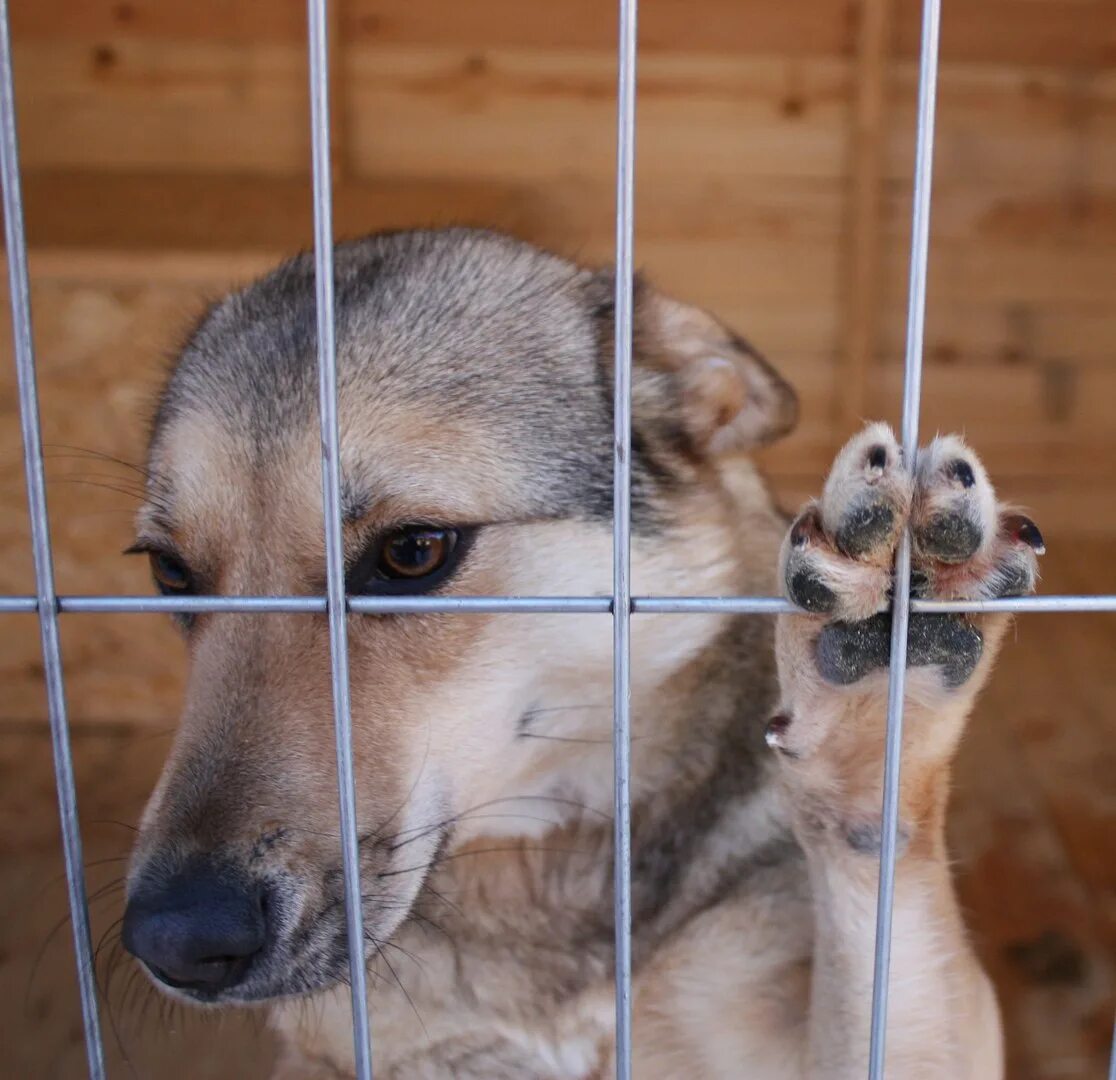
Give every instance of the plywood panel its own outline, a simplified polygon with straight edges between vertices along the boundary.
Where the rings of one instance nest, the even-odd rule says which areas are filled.
[[[935,158],[936,174],[947,191],[953,183],[986,184],[1003,182],[1012,189],[1022,182],[1070,192],[1110,186],[1116,173],[1116,150],[1110,137],[1116,124],[1116,68],[1094,69],[946,63],[941,66]],[[909,180],[913,159],[913,111],[917,86],[917,65],[897,62],[894,69],[895,122],[890,143],[890,173],[896,180]]]
[[[955,60],[1017,65],[1061,65],[1077,67],[1111,67],[1116,60],[1116,20],[1109,0],[969,0],[965,3],[946,5],[942,25],[941,55],[947,62]],[[921,34],[921,4],[916,0],[899,0],[897,52],[906,56],[917,56]]]
[[[472,48],[507,47],[550,49],[612,48],[617,33],[614,7],[591,0],[560,0],[544,6],[509,0],[471,0],[466,4],[412,3],[407,0],[339,0],[344,44],[454,45]],[[17,39],[103,39],[121,37],[192,41],[253,41],[302,43],[305,33],[305,4],[297,0],[200,0],[191,4],[169,4],[162,0],[43,0],[35,4],[15,4],[12,25]],[[790,8],[770,0],[743,6],[731,0],[703,0],[702,18],[695,18],[689,0],[647,0],[640,6],[640,46],[645,51],[727,51],[745,53],[786,52],[807,55],[832,55],[846,51],[850,41],[849,29],[855,5],[848,0],[799,0]]]
[[[172,168],[193,171],[305,172],[308,168],[309,138],[305,61],[301,50],[289,45],[144,41],[132,39],[110,43],[24,42],[15,53],[23,158],[27,167],[81,165],[107,169]]]
[[[490,50],[480,56],[459,49],[354,49],[346,56],[352,163],[359,173],[390,168],[422,176],[434,168],[472,177],[549,177],[557,174],[611,176],[614,163],[615,115],[615,61],[612,53]],[[639,68],[639,182],[673,176],[676,181],[782,176],[837,177],[843,168],[844,124],[849,65],[840,61],[671,54],[645,57]]]

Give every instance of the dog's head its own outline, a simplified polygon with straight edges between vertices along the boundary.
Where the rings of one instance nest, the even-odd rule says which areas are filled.
[[[336,318],[346,581],[350,594],[587,595],[611,592],[613,279],[491,232],[451,230],[381,235],[336,249]],[[323,615],[212,613],[180,618],[191,658],[187,700],[174,746],[144,817],[129,879],[125,942],[161,982],[198,1001],[247,1001],[323,987],[345,976],[346,957],[327,619]],[[586,732],[608,739],[612,626],[605,615],[422,615],[351,616],[349,635],[354,754],[366,927],[371,941],[387,940],[407,916],[432,862],[469,835],[542,829],[558,809],[580,800],[607,804],[612,757],[584,749]],[[148,499],[139,516],[137,550],[149,553],[157,586],[167,594],[321,595],[325,586],[313,261],[303,255],[210,309],[186,344],[166,384],[150,439]],[[636,289],[633,397],[633,578],[637,591],[704,595],[740,588],[740,538],[722,475],[723,458],[781,435],[795,420],[793,394],[761,358],[704,312],[670,301],[639,282]],[[637,703],[692,658],[717,628],[713,618],[637,618],[632,649]]]

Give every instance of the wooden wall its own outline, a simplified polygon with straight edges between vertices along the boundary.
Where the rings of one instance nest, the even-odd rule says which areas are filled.
[[[115,557],[128,540],[129,495],[65,481],[83,476],[127,489],[128,468],[74,457],[70,445],[138,461],[144,415],[164,357],[204,299],[310,240],[303,0],[13,0],[12,11],[42,387],[60,587],[66,591],[147,590],[142,568]],[[919,9],[913,0],[643,0],[639,78],[637,261],[664,287],[720,312],[758,343],[797,384],[805,404],[801,429],[768,463],[790,498],[817,487],[829,456],[862,416],[896,417],[901,371]],[[1116,529],[1116,304],[1116,5],[1109,0],[947,0],[945,5],[923,429],[964,429],[978,444],[1009,495],[1034,507],[1053,541]],[[607,260],[612,242],[615,33],[613,6],[600,0],[334,0],[335,163],[338,232],[459,220],[500,226],[588,259]],[[65,620],[73,714],[89,720],[164,720],[174,712],[179,660],[172,633],[159,621],[138,616]],[[8,336],[0,333],[0,590],[28,591],[30,577]],[[31,620],[2,623],[0,717],[41,716],[36,633]]]

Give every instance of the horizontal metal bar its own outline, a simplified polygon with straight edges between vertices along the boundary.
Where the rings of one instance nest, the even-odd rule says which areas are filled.
[[[179,613],[186,614],[226,612],[233,613],[277,612],[324,613],[328,607],[324,596],[214,596],[87,596],[61,596],[58,600],[60,612],[69,613]]]
[[[36,613],[38,609],[38,602],[35,597],[27,596],[5,596],[0,598],[0,613]]]
[[[324,613],[328,609],[324,596],[106,596],[59,596],[59,610],[65,613]],[[477,613],[610,613],[612,604],[611,597],[503,597],[499,596],[461,597],[429,596],[354,596],[347,599],[348,610],[356,614]],[[0,597],[0,614],[4,611],[4,601],[13,601],[13,611],[36,610],[34,597]]]
[[[1056,595],[1052,596],[1005,598],[995,600],[953,601],[911,599],[910,610],[914,613],[960,613],[983,614],[999,612],[1005,613],[1116,612],[1116,595]],[[808,614],[788,601],[775,597],[633,597],[632,606],[633,613],[720,613],[729,614],[748,613],[773,615],[784,614]]]
[[[919,613],[1023,613],[1116,612],[1116,595],[1054,595],[1005,598],[985,601],[911,600],[911,611]]]
[[[762,614],[774,615],[783,614],[806,614],[786,599],[775,597],[651,597],[632,597],[632,609],[634,613],[653,614],[669,613]]]
[[[397,614],[431,612],[448,613],[608,613],[612,610],[612,598],[608,596],[596,597],[410,597],[363,596],[349,598],[349,609],[356,614]]]
[[[72,595],[58,597],[58,609],[64,613],[325,613],[326,603],[324,596],[154,596]],[[533,597],[483,596],[461,597],[376,597],[356,596],[348,598],[349,611],[359,614],[460,613],[610,613],[612,597]],[[984,601],[911,600],[911,611],[917,613],[1116,613],[1116,595],[1060,595],[1008,598]],[[807,614],[782,598],[766,596],[722,597],[680,597],[646,596],[632,598],[633,614],[697,613],[716,614]],[[35,613],[39,604],[34,596],[0,595],[0,614]]]

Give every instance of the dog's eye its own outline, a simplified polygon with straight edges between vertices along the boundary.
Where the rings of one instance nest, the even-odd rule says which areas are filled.
[[[449,577],[466,549],[469,531],[425,525],[407,525],[395,529],[381,537],[351,568],[347,576],[347,591],[354,594],[396,593],[413,594],[432,590]]]
[[[416,527],[405,527],[387,536],[382,544],[377,570],[386,579],[421,579],[441,569],[452,555],[457,541],[457,533],[452,530]]]
[[[164,595],[190,593],[193,588],[192,577],[188,568],[179,558],[164,552],[151,552],[149,556],[152,574],[157,587]]]

